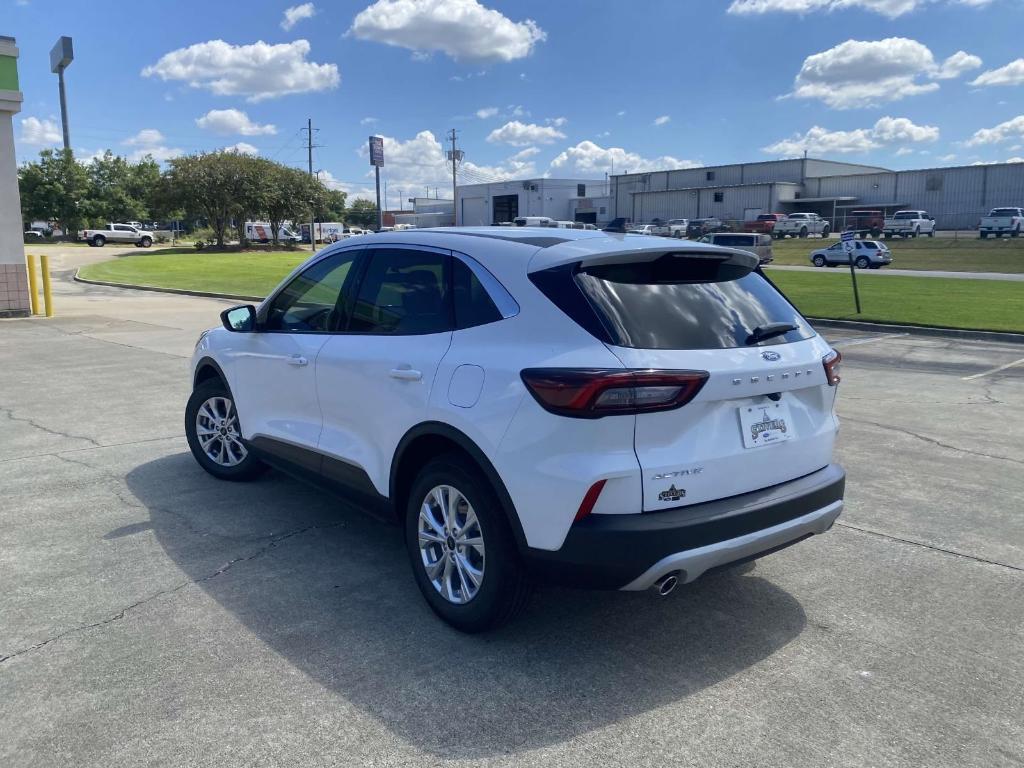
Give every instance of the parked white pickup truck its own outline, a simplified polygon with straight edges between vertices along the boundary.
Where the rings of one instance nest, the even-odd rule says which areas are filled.
[[[781,239],[787,236],[805,238],[813,234],[818,234],[824,238],[829,236],[831,229],[829,222],[815,213],[803,213],[799,212],[789,214],[784,218],[776,222],[772,230],[773,238]]]
[[[1000,238],[1002,234],[1007,233],[1012,237],[1018,237],[1024,225],[1024,209],[1018,208],[996,208],[991,210],[989,214],[981,219],[979,226],[979,235],[981,239],[986,239],[990,234]]]
[[[893,236],[916,237],[925,234],[930,237],[934,237],[935,227],[935,221],[926,211],[916,210],[897,211],[892,217],[884,218],[883,229],[884,237],[888,238]]]
[[[153,233],[141,230],[127,224],[109,223],[105,229],[87,229],[78,231],[78,239],[86,241],[92,247],[103,247],[107,242],[122,243],[129,243],[146,248],[150,247],[153,242]]]
[[[637,225],[629,229],[629,233],[657,236],[670,236],[672,232],[669,226],[657,221],[655,223],[639,225]]]

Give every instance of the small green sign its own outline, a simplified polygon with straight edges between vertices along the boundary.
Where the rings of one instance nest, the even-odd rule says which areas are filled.
[[[10,56],[0,55],[0,90],[8,90],[15,91],[19,90],[19,86],[17,66],[17,58]]]

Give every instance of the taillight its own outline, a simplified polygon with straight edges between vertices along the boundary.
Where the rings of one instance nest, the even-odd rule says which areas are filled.
[[[838,351],[833,349],[830,353],[824,356],[822,360],[825,372],[827,383],[831,386],[836,386],[841,380],[839,373],[839,369],[842,357]]]
[[[523,369],[521,376],[528,389],[542,407],[555,414],[578,418],[598,418],[608,415],[633,414],[669,410],[681,407],[693,399],[707,381],[709,374],[704,371],[696,371],[551,368]]]

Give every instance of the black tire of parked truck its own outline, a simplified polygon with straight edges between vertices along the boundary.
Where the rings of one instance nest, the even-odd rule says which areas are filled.
[[[97,235],[92,238],[91,243],[94,247],[103,247],[107,239],[101,235]]]
[[[802,238],[806,238],[808,235],[808,228],[804,227],[800,229],[799,233],[799,237]]]
[[[144,237],[139,241],[138,245],[143,248],[147,248],[151,247],[152,243],[152,238],[148,237]]]
[[[821,236],[823,238],[828,238],[830,235],[831,231],[829,226],[825,226],[822,231]]]

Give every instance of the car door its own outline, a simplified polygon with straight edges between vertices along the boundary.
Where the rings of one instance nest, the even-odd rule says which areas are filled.
[[[828,263],[832,264],[839,263],[848,263],[848,256],[843,243],[839,242],[828,247],[825,252],[825,256]]]
[[[257,332],[231,335],[235,346],[227,352],[230,384],[237,404],[243,437],[258,448],[313,470],[319,469],[319,457],[315,454],[322,426],[322,418],[317,395],[315,370],[317,356],[344,314],[348,296],[358,271],[357,264],[361,248],[357,246],[328,252],[307,266],[261,306]]]
[[[409,429],[424,421],[438,365],[450,346],[452,336],[451,255],[447,250],[416,246],[392,245],[366,248],[364,269],[344,332],[330,337],[317,358],[316,377],[324,423],[319,445],[325,456],[323,472],[327,477],[349,485],[354,481],[368,483],[381,495],[388,495],[391,461],[398,443]]]

